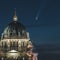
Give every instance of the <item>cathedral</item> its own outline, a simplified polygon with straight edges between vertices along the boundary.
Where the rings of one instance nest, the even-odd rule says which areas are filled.
[[[29,36],[29,32],[27,32],[26,27],[22,24],[19,22],[18,23],[18,18],[16,14],[16,11],[14,11],[13,21],[7,25],[2,34],[1,33],[0,46],[0,60],[37,60],[38,53],[36,53],[33,51],[34,47],[31,41]]]

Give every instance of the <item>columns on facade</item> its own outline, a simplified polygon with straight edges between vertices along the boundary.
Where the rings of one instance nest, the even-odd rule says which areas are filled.
[[[5,42],[7,42],[7,49],[10,50],[10,41],[9,40]]]
[[[18,51],[22,50],[21,49],[21,41],[18,41]]]

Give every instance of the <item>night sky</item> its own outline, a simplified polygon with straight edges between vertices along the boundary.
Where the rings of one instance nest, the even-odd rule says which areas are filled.
[[[18,19],[18,21],[25,25],[27,29],[27,30],[30,34],[31,40],[35,42],[36,43],[42,44],[46,43],[50,44],[48,43],[52,44],[50,43],[56,43],[56,44],[60,43],[60,0],[0,0],[0,36],[6,26],[7,25],[14,20],[13,19],[14,8],[16,8]]]

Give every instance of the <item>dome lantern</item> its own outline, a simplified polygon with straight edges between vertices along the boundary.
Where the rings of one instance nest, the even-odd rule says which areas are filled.
[[[15,23],[18,19],[16,13],[16,8],[14,12],[13,21],[15,21]]]

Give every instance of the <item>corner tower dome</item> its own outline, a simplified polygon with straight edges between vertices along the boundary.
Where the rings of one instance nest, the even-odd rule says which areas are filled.
[[[18,21],[17,15],[16,14],[16,10],[15,10],[13,18],[13,22],[9,23],[2,34],[2,38],[19,38],[24,39],[22,38],[27,38],[27,34],[25,26],[19,22]]]

